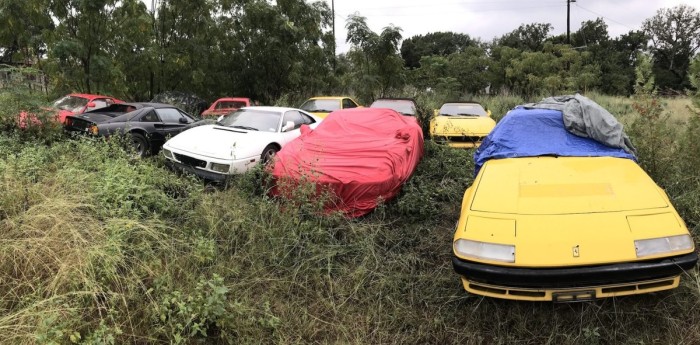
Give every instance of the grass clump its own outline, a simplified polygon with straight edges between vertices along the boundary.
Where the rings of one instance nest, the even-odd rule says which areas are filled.
[[[160,158],[135,159],[116,141],[61,138],[49,141],[21,137],[15,130],[0,133],[0,214],[0,343],[16,344],[227,343],[517,343],[521,344],[694,343],[700,341],[700,319],[694,306],[700,303],[700,279],[696,270],[683,277],[682,287],[669,292],[574,304],[523,303],[484,298],[465,293],[450,264],[452,236],[464,191],[473,181],[473,150],[456,150],[426,141],[424,158],[398,197],[363,218],[352,220],[322,212],[323,202],[301,194],[292,200],[268,198],[263,171],[254,171],[230,181],[227,188],[209,188],[195,179],[168,172]],[[697,131],[690,125],[678,128],[667,178],[663,185],[696,236],[700,204],[697,181],[690,181],[698,153],[688,149]],[[648,132],[639,131],[631,138],[638,144]],[[511,107],[493,97],[494,107]]]

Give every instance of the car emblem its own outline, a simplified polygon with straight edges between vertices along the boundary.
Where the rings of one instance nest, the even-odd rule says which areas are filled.
[[[579,257],[579,245],[577,245],[572,248],[573,257]]]

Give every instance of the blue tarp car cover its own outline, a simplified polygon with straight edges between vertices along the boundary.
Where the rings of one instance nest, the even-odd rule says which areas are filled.
[[[522,107],[516,107],[502,119],[484,140],[474,155],[475,165],[475,176],[479,171],[482,165],[489,159],[541,156],[545,155],[564,156],[582,156],[586,157],[605,156],[625,158],[635,160],[634,155],[626,152],[621,148],[615,148],[607,146],[592,139],[576,136],[565,129],[561,111],[545,109],[526,109]]]

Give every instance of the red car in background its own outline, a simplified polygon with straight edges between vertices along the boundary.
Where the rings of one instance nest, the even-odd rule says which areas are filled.
[[[58,119],[60,123],[65,123],[66,116],[80,114],[89,111],[105,107],[115,103],[123,103],[123,101],[112,97],[92,94],[79,94],[69,94],[55,101],[52,105],[53,108],[58,110]]]
[[[122,103],[124,102],[113,97],[100,95],[72,93],[62,97],[52,103],[52,106],[45,109],[49,114],[55,111],[56,120],[61,124],[64,124],[67,116],[81,114],[87,111],[98,109],[117,103]],[[26,128],[30,122],[33,125],[41,125],[42,123],[39,119],[36,114],[24,112],[19,114],[18,122],[20,128]]]
[[[249,98],[237,97],[228,97],[226,98],[221,98],[212,103],[210,107],[201,114],[202,117],[209,116],[217,116],[224,115],[237,110],[243,107],[251,106],[251,101]]]

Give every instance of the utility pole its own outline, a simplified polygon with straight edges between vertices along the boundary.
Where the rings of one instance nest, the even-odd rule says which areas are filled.
[[[572,2],[576,2],[576,0],[567,0],[567,44],[571,45],[570,40],[570,3]]]
[[[335,21],[335,15],[334,4],[334,0],[331,0],[332,18],[332,23],[333,43],[333,65],[334,71],[335,73],[336,63],[336,42]]]

